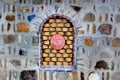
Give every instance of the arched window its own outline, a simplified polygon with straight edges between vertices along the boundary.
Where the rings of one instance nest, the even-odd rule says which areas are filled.
[[[74,62],[74,45],[75,39],[74,41],[75,35],[74,37],[75,32],[74,31],[74,27],[70,19],[64,16],[58,15],[53,15],[51,16],[45,20],[41,26],[40,33],[40,41],[41,45],[40,49],[41,59],[40,64],[41,62],[41,67],[50,69],[51,67],[55,69],[57,69],[54,67],[58,67],[56,68],[58,69],[73,68]]]

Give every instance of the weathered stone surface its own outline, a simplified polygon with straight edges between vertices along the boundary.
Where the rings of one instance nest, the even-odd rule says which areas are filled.
[[[20,76],[20,80],[37,80],[37,72],[34,70],[25,70],[27,71],[22,71]]]
[[[88,22],[92,22],[95,21],[95,15],[92,13],[88,13],[85,15],[83,20]]]
[[[115,20],[117,23],[120,23],[120,15],[116,15]]]
[[[108,69],[108,66],[106,62],[104,61],[98,61],[96,64],[95,68],[102,69]]]
[[[84,44],[88,46],[92,46],[94,42],[95,41],[91,38],[85,38],[84,43]]]
[[[19,66],[21,66],[21,64],[20,60],[10,60],[11,64],[16,67]]]
[[[112,26],[111,24],[104,24],[106,23],[100,25],[98,30],[102,33],[100,34],[107,34],[107,35],[111,34]]]
[[[11,34],[9,35],[4,35],[4,43],[6,43],[6,44],[14,42],[15,38],[15,36]]]
[[[112,41],[112,46],[116,47],[120,47],[120,38],[114,38]]]
[[[76,6],[70,6],[77,12],[79,12],[80,11],[82,7]]]
[[[15,15],[7,15],[6,18],[7,21],[15,21]]]

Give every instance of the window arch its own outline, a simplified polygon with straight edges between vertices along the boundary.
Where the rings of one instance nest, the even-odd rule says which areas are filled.
[[[51,69],[49,68],[54,67],[55,70],[55,66],[56,67],[60,69],[73,68],[74,64],[74,59],[75,57],[74,52],[75,48],[74,50],[75,36],[74,25],[73,25],[71,20],[68,17],[60,15],[56,14],[58,15],[53,15],[49,17],[45,20],[41,26],[40,33],[40,41],[41,45],[40,43],[41,48],[40,50],[41,60],[40,58],[41,67],[44,68]]]

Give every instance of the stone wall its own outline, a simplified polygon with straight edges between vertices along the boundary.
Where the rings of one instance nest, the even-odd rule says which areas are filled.
[[[0,80],[120,80],[120,65],[119,61],[120,55],[120,30],[119,26],[120,22],[120,0],[1,0],[0,3]],[[60,48],[60,50],[53,49],[54,47],[51,48],[50,43],[49,44],[50,38],[55,34],[59,34],[63,36],[65,41],[64,47]],[[42,28],[45,27],[44,23],[49,23],[45,20],[52,17],[52,15],[56,15],[60,18],[54,18],[53,22],[48,24],[49,26],[45,25],[49,28]],[[58,20],[58,23],[54,20],[61,19],[63,16],[68,22],[64,20]],[[58,26],[54,28],[54,24]],[[43,35],[47,35],[47,38]],[[42,42],[42,36],[44,37]],[[46,50],[46,52],[43,51]]]

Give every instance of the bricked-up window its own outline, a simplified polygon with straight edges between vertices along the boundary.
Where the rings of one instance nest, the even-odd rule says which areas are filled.
[[[40,64],[41,62],[41,67],[48,68],[53,67],[57,67],[57,69],[60,68],[60,69],[63,68],[63,69],[69,67],[73,68],[74,62],[74,41],[75,43],[74,36],[74,28],[72,22],[67,18],[63,16],[57,15],[53,15],[51,16],[45,20],[43,24],[41,26],[42,28],[40,30],[41,35],[40,33],[41,50],[40,48],[41,52],[41,59]]]

